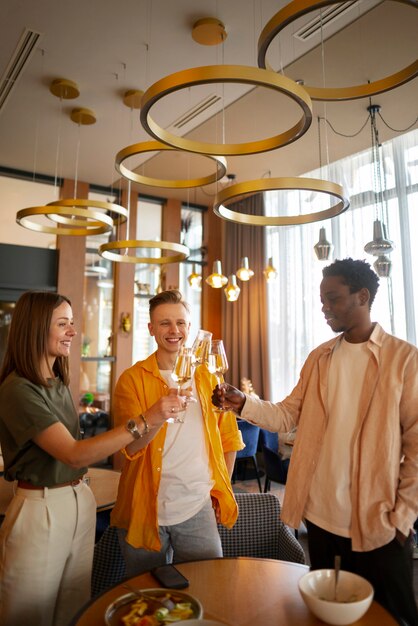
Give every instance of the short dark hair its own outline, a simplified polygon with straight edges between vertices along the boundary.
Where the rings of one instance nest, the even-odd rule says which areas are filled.
[[[159,306],[163,304],[182,304],[189,315],[191,313],[189,304],[184,300],[182,295],[179,290],[174,289],[164,291],[152,297],[149,302],[149,311],[150,319],[154,310]]]
[[[363,260],[354,260],[350,258],[337,260],[330,265],[325,267],[322,271],[324,278],[331,276],[341,276],[344,282],[349,288],[351,293],[357,292],[364,288],[368,289],[370,296],[369,306],[371,307],[379,286],[379,279],[377,275],[371,267],[370,264]]]
[[[41,370],[41,362],[47,356],[49,333],[53,311],[64,302],[71,303],[68,298],[59,294],[45,291],[30,291],[22,294],[17,302],[13,312],[5,354],[0,374],[0,384],[13,371],[35,384],[48,386],[48,382],[43,376]],[[69,367],[68,358],[60,356],[55,359],[53,373],[57,376],[67,385],[69,384]]]

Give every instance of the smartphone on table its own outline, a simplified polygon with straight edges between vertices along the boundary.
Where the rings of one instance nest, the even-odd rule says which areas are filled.
[[[156,567],[151,570],[151,572],[154,577],[162,586],[166,588],[177,589],[183,589],[189,587],[189,582],[180,572],[174,565],[168,564],[162,566]]]

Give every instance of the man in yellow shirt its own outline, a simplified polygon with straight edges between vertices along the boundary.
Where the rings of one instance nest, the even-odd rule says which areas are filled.
[[[237,508],[230,481],[235,459],[236,451],[244,448],[234,413],[216,413],[210,399],[216,380],[203,365],[196,368],[192,382],[193,395],[199,401],[187,403],[184,422],[166,423],[147,433],[142,447],[132,456],[124,449],[125,460],[119,487],[118,498],[111,517],[111,523],[119,528],[119,539],[127,567],[127,574],[133,576],[165,563],[222,556],[222,549],[217,527],[217,520],[229,528],[236,522]],[[122,374],[115,388],[113,413],[115,424],[124,423],[130,419],[143,420],[147,423],[154,414],[161,412],[161,402],[167,403],[173,397],[173,416],[178,414],[177,392],[173,389],[171,374],[178,351],[187,342],[190,326],[189,308],[178,291],[170,290],[154,296],[150,301],[150,322],[148,327],[158,346],[156,352],[143,361],[139,361]]]

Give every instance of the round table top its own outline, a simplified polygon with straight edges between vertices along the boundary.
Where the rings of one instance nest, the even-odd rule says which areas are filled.
[[[112,508],[116,501],[117,494],[120,476],[120,472],[106,468],[92,467],[87,471],[87,476],[90,480],[89,484],[96,499],[97,507],[97,511],[101,511]],[[0,515],[4,515],[8,505],[13,497],[13,491],[15,483],[7,481],[2,477],[0,477]]]
[[[185,590],[200,600],[204,608],[204,618],[221,621],[226,626],[270,626],[274,625],[287,626],[323,626],[323,622],[317,619],[305,606],[298,589],[298,579],[309,570],[307,566],[283,561],[240,557],[208,560],[176,564],[177,569],[190,581],[190,586]],[[129,592],[121,583],[91,602],[71,623],[71,626],[104,626],[104,613],[110,602]],[[366,614],[356,622],[356,626],[396,626],[395,620],[377,603],[373,602]],[[151,574],[147,573],[129,580],[130,585],[140,589],[161,587]]]

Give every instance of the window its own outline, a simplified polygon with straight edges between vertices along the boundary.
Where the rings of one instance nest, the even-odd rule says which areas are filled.
[[[135,292],[133,330],[133,362],[144,359],[157,349],[154,338],[150,336],[148,329],[149,315],[149,299],[156,294],[161,279],[161,264],[135,264]],[[162,202],[138,199],[138,214],[136,238],[140,240],[161,241],[162,215]],[[140,254],[152,256],[161,256],[161,251],[156,249],[143,249]]]
[[[86,237],[86,249],[84,278],[83,301],[84,316],[82,322],[82,360],[80,374],[80,394],[90,392],[107,400],[110,398],[110,385],[113,354],[112,349],[113,284],[113,266],[112,262],[101,257],[97,252],[100,245],[109,241],[110,232],[102,235]],[[118,199],[113,195],[89,191],[88,199],[116,203]]]
[[[330,165],[327,176],[315,171],[305,176],[345,182],[350,198],[350,208],[343,214],[330,220],[301,226],[271,227],[267,233],[268,256],[273,256],[275,265],[279,273],[277,282],[268,290],[269,322],[271,361],[271,385],[274,402],[285,397],[297,381],[300,369],[309,352],[318,344],[334,336],[324,321],[319,298],[319,285],[322,278],[322,263],[317,260],[313,248],[318,239],[320,226],[326,227],[327,237],[334,245],[333,259],[350,257],[364,259],[373,265],[376,258],[365,253],[364,245],[373,238],[373,222],[376,217],[375,197],[370,163],[371,151],[366,151]],[[418,229],[418,131],[414,131],[383,144],[384,178],[385,187],[384,198],[387,216],[388,236],[396,246],[391,254],[392,270],[390,279],[381,278],[379,290],[372,308],[372,318],[380,323],[389,332],[416,345],[418,334],[418,288],[413,284],[418,262],[418,251],[413,239]],[[289,193],[283,203],[283,194],[278,192],[265,193],[266,213],[276,211],[279,202],[294,207],[296,192]]]
[[[181,242],[189,248],[190,252],[189,258],[184,262],[180,264],[179,288],[185,300],[190,304],[191,310],[191,335],[194,336],[201,327],[201,290],[194,289],[189,285],[188,277],[193,271],[198,274],[202,273],[203,256],[202,252],[203,234],[203,213],[201,209],[195,207],[183,206],[181,212],[182,236]]]

